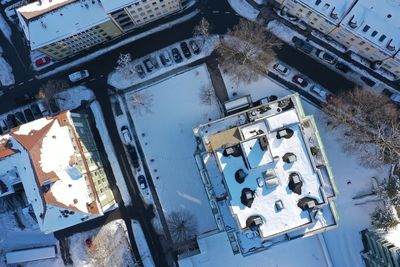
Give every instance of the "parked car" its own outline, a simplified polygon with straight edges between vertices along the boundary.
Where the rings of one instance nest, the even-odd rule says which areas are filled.
[[[178,63],[182,62],[183,59],[178,49],[176,48],[174,48],[171,50],[173,58],[176,63]]]
[[[195,42],[197,41],[191,40],[190,39],[189,44],[192,49],[194,53],[194,54],[198,54],[200,53],[200,49],[197,43]]]
[[[39,58],[35,60],[35,64],[37,67],[41,67],[48,64],[51,61],[49,57],[44,55],[45,56],[42,56]]]
[[[16,120],[18,125],[22,125],[22,124],[26,123],[26,120],[22,112],[16,112],[15,115]]]
[[[170,54],[169,55],[168,51],[164,51],[160,56],[160,60],[163,65],[164,66],[168,66],[172,65],[173,62],[172,61]]]
[[[347,73],[351,70],[350,67],[343,63],[339,62],[337,62],[335,66],[338,69],[344,73]]]
[[[336,61],[337,60],[336,57],[329,53],[322,50],[318,50],[317,52],[317,56],[321,59],[325,61],[330,64],[334,64]]]
[[[125,145],[129,145],[132,141],[132,137],[129,130],[127,126],[122,126],[121,128],[122,140]]]
[[[88,70],[80,70],[82,71],[78,71],[73,73],[68,76],[69,80],[72,82],[76,82],[86,78],[89,77],[89,73]]]
[[[157,69],[160,67],[158,62],[156,58],[157,57],[153,57],[153,56],[149,58],[150,60],[150,61],[156,70]]]
[[[60,112],[60,109],[56,100],[53,98],[54,99],[50,99],[48,105],[49,103],[49,108],[51,113],[54,114],[56,114]]]
[[[151,58],[148,58],[144,60],[143,63],[148,73],[149,72],[153,72],[151,71],[155,68],[154,67],[150,59]]]
[[[188,47],[186,42],[181,42],[180,45],[182,51],[184,56],[188,59],[191,58],[191,53],[189,49],[189,47]]]
[[[24,95],[15,97],[14,99],[15,103],[19,106],[23,106],[32,103],[34,100],[35,102],[35,97],[33,93],[25,93]]]
[[[400,94],[398,93],[394,93],[388,89],[386,88],[385,88],[382,93],[390,98],[395,104],[400,106]]]
[[[376,82],[367,77],[363,76],[362,76],[359,78],[369,86],[372,87],[376,84]]]
[[[295,36],[292,38],[292,42],[293,42],[295,47],[301,50],[306,53],[311,53],[314,49],[314,47],[307,42]]]
[[[323,89],[318,86],[315,85],[311,87],[310,91],[323,99],[326,100],[328,93],[327,91]]]
[[[24,114],[27,121],[30,122],[34,120],[35,119],[33,114],[31,110],[28,108],[24,110]]]
[[[41,101],[37,103],[38,106],[41,114],[43,115],[41,116],[47,116],[49,115],[49,111],[47,106],[45,102]]]
[[[16,118],[14,114],[9,114],[7,117],[7,124],[8,124],[10,128],[14,128],[14,127],[18,126],[18,124]]]
[[[139,175],[138,177],[138,181],[141,189],[143,190],[147,188],[147,184],[146,179],[144,175]]]
[[[284,65],[280,63],[278,63],[274,65],[273,68],[278,72],[283,75],[285,75],[289,74],[290,70]]]
[[[296,75],[292,78],[292,81],[302,87],[306,87],[308,84],[307,80],[302,76],[298,74]]]
[[[5,119],[1,119],[0,122],[0,128],[4,131],[2,132],[7,132],[9,129],[9,127],[6,120]]]
[[[35,103],[30,106],[30,107],[35,118],[36,119],[41,118],[43,116],[38,105],[38,104]]]
[[[134,168],[138,168],[140,167],[139,160],[135,147],[130,145],[129,147],[128,145],[128,151],[132,161],[132,163],[134,167]]]
[[[135,71],[136,71],[140,78],[144,78],[145,76],[145,72],[143,66],[141,64],[137,64],[135,67]]]

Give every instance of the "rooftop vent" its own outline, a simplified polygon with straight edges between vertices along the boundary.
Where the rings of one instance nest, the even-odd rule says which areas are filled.
[[[276,137],[279,139],[283,138],[288,139],[292,137],[294,133],[295,132],[291,129],[289,128],[286,128],[279,130],[277,133]]]
[[[240,145],[236,145],[234,146],[226,147],[223,152],[223,155],[227,157],[227,156],[231,156],[238,157],[242,155],[242,151]]]
[[[241,196],[241,203],[246,206],[250,208],[254,200],[254,191],[248,188],[244,188],[242,191]]]
[[[284,210],[284,206],[282,200],[279,200],[275,202],[275,208],[277,212],[278,210],[278,212],[282,210],[283,208]]]
[[[296,155],[292,153],[289,152],[285,154],[282,158],[283,161],[287,163],[292,163],[296,161],[297,159]]]
[[[315,199],[309,197],[305,197],[301,199],[298,202],[297,206],[303,210],[304,211],[309,210],[307,211],[311,211],[316,208],[317,202]]]
[[[236,171],[235,174],[235,180],[240,184],[244,182],[245,178],[248,174],[242,169],[240,169]]]
[[[303,182],[302,182],[298,173],[291,173],[289,176],[289,183],[288,185],[290,190],[295,193],[299,195],[301,195]]]
[[[335,8],[334,7],[330,14],[330,17],[336,20],[337,18],[338,20],[338,15],[336,11],[335,12]]]
[[[261,148],[263,151],[267,151],[268,149],[268,140],[266,135],[263,135],[259,137],[259,141]]]
[[[354,20],[354,14],[348,23],[350,27],[354,29],[355,28],[357,27],[357,22],[358,21]]]
[[[246,221],[246,226],[252,230],[256,230],[262,223],[263,225],[263,221],[261,217],[261,216],[256,215],[254,216],[250,216]]]

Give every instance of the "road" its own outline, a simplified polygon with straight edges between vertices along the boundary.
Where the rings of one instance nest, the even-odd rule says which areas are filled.
[[[141,223],[152,254],[157,266],[165,266],[167,261],[165,255],[161,254],[162,249],[159,239],[150,222],[151,218],[140,196],[140,191],[137,186],[118,133],[111,108],[106,77],[113,69],[120,53],[130,53],[135,59],[192,36],[193,29],[203,15],[212,24],[212,32],[222,34],[238,22],[240,17],[232,10],[226,0],[203,0],[200,4],[201,11],[200,15],[186,22],[136,41],[130,43],[95,59],[67,71],[58,73],[50,77],[50,79],[65,79],[69,73],[82,69],[88,69],[91,75],[85,83],[90,88],[94,91],[101,105],[107,127],[115,149],[118,160],[120,164],[132,198],[133,207],[129,208],[121,205],[121,216],[126,220],[133,217]],[[284,46],[278,55],[279,59],[298,69],[317,82],[335,92],[350,88],[351,83],[327,67],[289,46]],[[27,92],[37,92],[41,84],[45,83],[48,79],[37,80],[30,76],[24,71],[19,75],[17,84],[11,88],[1,97],[0,115],[18,107],[13,99]],[[128,231],[132,237],[130,226],[128,226]]]

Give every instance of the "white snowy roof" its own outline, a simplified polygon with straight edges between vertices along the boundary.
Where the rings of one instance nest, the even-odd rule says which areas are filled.
[[[110,19],[99,1],[94,1],[94,5],[91,1],[80,2],[82,1],[68,0],[53,0],[52,2],[51,9],[44,9],[40,12],[36,12],[34,16],[27,16],[29,10],[34,10],[37,6],[37,2],[32,3],[18,8],[17,11],[21,16],[25,18],[25,23],[22,23],[25,33],[30,35],[26,37],[30,41],[31,49],[33,50],[83,31]],[[48,0],[43,2],[48,3]]]
[[[353,32],[357,35],[369,41],[388,53],[393,55],[400,47],[400,0],[383,0],[379,1],[373,0],[359,0],[343,20],[341,24],[345,28]],[[350,27],[349,22],[351,21],[356,23],[356,28]],[[387,46],[394,46],[390,51]]]
[[[273,237],[290,231],[302,228],[307,225],[315,229],[312,225],[315,221],[309,211],[303,211],[298,205],[300,200],[306,198],[313,199],[318,204],[327,205],[325,194],[323,190],[323,183],[320,173],[313,163],[312,156],[308,149],[302,128],[300,116],[295,105],[285,111],[277,111],[273,113],[263,113],[262,109],[247,111],[247,114],[255,114],[255,121],[245,123],[237,127],[240,131],[242,152],[241,156],[236,153],[227,152],[225,145],[213,150],[220,170],[223,174],[224,180],[229,194],[230,208],[241,230],[245,230],[248,226],[246,221],[253,216],[260,216],[263,221],[258,230],[263,238]],[[208,142],[210,136],[225,136],[222,124],[229,130],[232,125],[228,117],[226,122],[222,119],[208,124],[201,130],[203,141]],[[297,194],[291,191],[288,186],[291,174],[298,174],[302,182],[301,193]],[[243,204],[241,198],[244,188],[254,191],[254,198],[250,207]],[[288,138],[277,138],[277,130],[283,127],[293,134]],[[278,185],[259,185],[260,180],[266,182],[266,177],[274,176]],[[283,162],[283,156],[288,153],[293,153],[296,157],[296,161],[289,163]],[[244,182],[240,183],[236,180],[235,175],[241,168],[246,174]],[[282,202],[283,210],[276,210],[276,202]],[[276,103],[269,103],[270,107],[276,106]],[[317,228],[323,228],[325,225],[319,224]],[[217,134],[210,129],[218,129]],[[327,214],[332,211],[327,207]],[[292,103],[296,102],[293,96]],[[270,108],[268,112],[274,109]]]
[[[85,178],[81,172],[76,168],[75,149],[69,133],[75,131],[69,112],[64,112],[56,116],[44,118],[31,122],[13,130],[8,137],[12,144],[12,148],[20,151],[0,161],[0,172],[13,167],[18,171],[22,181],[28,201],[32,206],[41,230],[47,234],[79,223],[87,219],[101,215],[100,204],[90,199]]]
[[[142,0],[101,0],[103,6],[107,13],[117,10],[126,6],[134,4],[135,2],[139,2]]]
[[[339,23],[340,21],[346,13],[351,7],[354,1],[356,0],[300,0],[300,2],[301,2],[324,16],[329,20],[335,23]]]

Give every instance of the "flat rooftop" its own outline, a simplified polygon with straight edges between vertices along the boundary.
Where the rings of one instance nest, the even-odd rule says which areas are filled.
[[[319,208],[327,205],[327,197],[324,191],[325,184],[321,172],[316,166],[315,161],[312,155],[303,129],[305,120],[309,123],[309,118],[302,115],[302,109],[298,108],[295,95],[273,103],[219,120],[199,127],[199,132],[206,150],[215,157],[219,170],[222,174],[231,212],[241,231],[256,228],[262,238],[271,238],[315,223]],[[237,123],[232,125],[234,118],[237,118]],[[248,117],[247,122],[243,120],[244,115]],[[228,142],[223,144],[224,138]],[[331,209],[324,209],[325,213]]]

